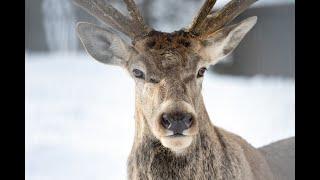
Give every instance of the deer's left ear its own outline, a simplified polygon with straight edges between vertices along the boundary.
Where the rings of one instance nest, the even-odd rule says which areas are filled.
[[[210,61],[210,64],[214,64],[225,57],[233,51],[252,27],[256,24],[257,18],[256,16],[245,19],[241,22],[237,24],[228,26],[221,29],[211,35],[207,38],[201,42],[202,46],[199,53],[205,55],[205,59]]]

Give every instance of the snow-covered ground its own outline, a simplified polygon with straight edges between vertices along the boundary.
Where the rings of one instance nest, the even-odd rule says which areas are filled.
[[[104,65],[94,61],[88,56],[83,54],[69,55],[44,55],[26,54],[26,139],[26,180],[85,180],[126,179],[126,160],[132,146],[134,129],[134,83],[123,70],[117,67]],[[249,142],[257,147],[291,136],[295,135],[295,93],[294,80],[263,76],[250,78],[224,76],[207,73],[204,80],[203,91],[205,102],[210,116],[213,123],[243,137]]]

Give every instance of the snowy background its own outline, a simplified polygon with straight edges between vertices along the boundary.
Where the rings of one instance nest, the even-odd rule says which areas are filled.
[[[61,20],[59,24],[54,24],[48,13],[44,19],[44,27],[46,31],[46,39],[38,40],[46,42],[50,51],[33,51],[27,48],[25,58],[25,96],[26,146],[25,150],[26,158],[26,180],[103,180],[107,179],[116,180],[126,179],[126,162],[133,142],[134,128],[134,82],[122,69],[112,66],[104,65],[95,61],[82,51],[76,50],[76,40],[71,37],[73,26]],[[284,138],[295,136],[295,81],[293,77],[271,76],[257,74],[253,76],[235,76],[218,74],[211,71],[204,77],[203,94],[209,115],[214,124],[241,136],[254,146],[259,147]],[[183,8],[192,7],[185,17],[169,21],[168,17],[160,18],[161,12],[165,11],[165,7],[176,7],[176,1],[164,0],[156,0],[152,6],[159,7],[158,11],[153,11],[153,18],[158,20],[153,24],[157,29],[169,31],[189,22],[192,16],[201,4],[195,0],[186,0]],[[70,5],[63,6],[64,0],[44,0],[40,7],[57,11],[63,16],[71,17],[72,22],[76,22],[74,14],[61,12],[73,9]],[[284,0],[278,1],[269,1],[265,0],[254,6],[270,5],[289,2]],[[219,1],[218,7],[228,1]],[[40,36],[31,36],[30,39],[39,38]]]

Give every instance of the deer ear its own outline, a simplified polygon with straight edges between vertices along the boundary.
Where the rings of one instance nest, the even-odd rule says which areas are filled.
[[[81,22],[77,24],[76,30],[79,37],[87,52],[95,59],[100,62],[107,64],[123,66],[126,64],[134,50],[117,35],[113,30],[109,29],[105,29],[89,23]]]
[[[256,16],[245,19],[241,22],[237,24],[228,26],[221,29],[211,35],[206,39],[201,42],[202,46],[200,50],[202,55],[203,53],[210,62],[210,64],[214,64],[228,55],[234,50],[244,37],[255,24],[256,24],[257,18]]]

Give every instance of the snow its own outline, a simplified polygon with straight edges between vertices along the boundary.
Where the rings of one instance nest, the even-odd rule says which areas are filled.
[[[134,83],[121,68],[102,64],[92,60],[88,55],[80,54],[32,54],[26,53],[26,100],[26,180],[79,180],[126,179],[126,161],[132,146],[134,130]],[[227,76],[207,73],[204,80],[203,93],[208,112],[213,123],[239,135],[255,146],[259,147],[274,141],[295,135],[295,80],[273,77],[258,76],[251,78]]]

